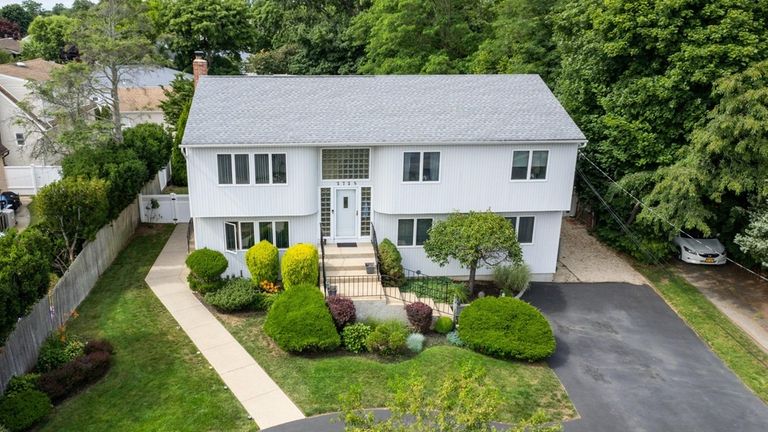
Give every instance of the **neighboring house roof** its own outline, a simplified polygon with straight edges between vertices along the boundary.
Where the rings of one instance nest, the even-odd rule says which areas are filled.
[[[20,41],[16,39],[10,38],[0,38],[0,49],[14,55],[18,55],[21,50],[20,45]]]
[[[162,87],[141,87],[137,88],[121,88],[118,90],[120,102],[120,112],[126,112],[153,111],[160,111],[160,103],[165,100],[165,95]]]
[[[50,79],[50,72],[55,68],[60,66],[58,64],[38,58],[21,62],[10,63],[4,64],[0,64],[0,74],[6,75],[26,80],[43,81]]]
[[[120,86],[121,88],[152,87],[169,86],[172,80],[181,72],[170,68],[150,65],[130,65],[123,68]],[[102,71],[97,71],[96,78],[104,85],[108,87],[111,85],[104,75]],[[192,80],[192,74],[182,73],[187,78]]]
[[[420,144],[540,141],[586,141],[585,137],[543,81],[538,75],[391,75],[387,76],[203,76],[197,86],[183,140],[183,145],[302,144],[335,145],[416,143]]]

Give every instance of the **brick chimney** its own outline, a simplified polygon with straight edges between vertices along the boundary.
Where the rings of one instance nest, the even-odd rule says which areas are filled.
[[[201,51],[195,51],[195,58],[193,61],[192,65],[194,81],[194,85],[196,86],[200,77],[208,74],[208,65],[207,61],[203,58],[205,54]]]

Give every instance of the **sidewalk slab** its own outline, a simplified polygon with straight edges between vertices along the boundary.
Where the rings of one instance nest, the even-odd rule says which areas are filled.
[[[187,224],[178,224],[146,278],[146,282],[161,302],[168,310],[238,400],[261,429],[306,418],[301,411],[205,306],[198,299],[189,288],[186,279],[188,272],[185,265],[187,246]]]

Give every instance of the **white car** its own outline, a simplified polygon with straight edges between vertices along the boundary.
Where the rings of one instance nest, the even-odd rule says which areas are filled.
[[[694,238],[677,236],[672,240],[678,251],[678,258],[684,262],[693,264],[712,265],[724,265],[727,261],[725,247],[717,238]]]

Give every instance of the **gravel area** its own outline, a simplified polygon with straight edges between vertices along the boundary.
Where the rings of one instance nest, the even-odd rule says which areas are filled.
[[[639,285],[648,283],[642,275],[636,271],[622,258],[615,252],[588,233],[585,227],[572,218],[564,218],[561,233],[561,240],[557,270],[553,282],[622,282]]]

